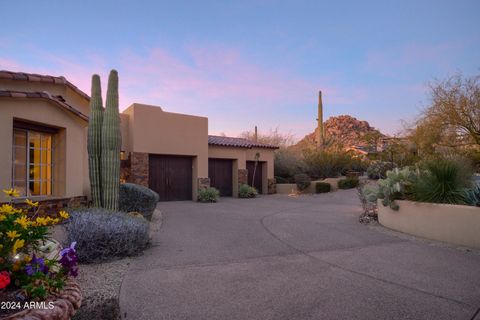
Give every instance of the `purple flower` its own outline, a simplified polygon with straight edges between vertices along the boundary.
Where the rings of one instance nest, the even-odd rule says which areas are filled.
[[[40,272],[46,274],[47,274],[49,270],[47,265],[46,267],[45,262],[43,258],[37,258],[34,253],[32,257],[32,259],[29,264],[25,266],[25,271],[29,276],[33,276],[35,273]]]
[[[67,270],[67,274],[70,276],[75,277],[78,275],[78,269],[77,265],[78,259],[75,248],[76,242],[72,242],[70,246],[66,248],[62,249],[60,253],[61,257],[59,261],[63,267]]]

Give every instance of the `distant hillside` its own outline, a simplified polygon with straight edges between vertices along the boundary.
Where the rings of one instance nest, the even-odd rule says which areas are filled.
[[[380,131],[370,126],[367,121],[361,121],[349,115],[339,115],[341,116],[331,117],[324,123],[325,136],[326,142],[330,145],[341,147],[362,146],[367,146],[368,144],[365,140],[365,135],[373,135],[377,134],[385,137]],[[292,147],[301,150],[315,147],[316,129],[315,132],[307,135],[296,144]]]

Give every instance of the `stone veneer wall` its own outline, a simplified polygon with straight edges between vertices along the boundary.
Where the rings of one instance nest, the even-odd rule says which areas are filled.
[[[239,187],[244,184],[248,184],[248,170],[246,169],[238,169],[238,185]]]
[[[201,189],[210,187],[210,178],[199,178],[197,179],[198,183],[198,189]]]
[[[130,173],[127,181],[133,183],[141,185],[148,187],[149,185],[149,154],[147,153],[132,152],[130,156]]]
[[[268,180],[268,194],[275,194],[276,192],[276,180],[275,178],[271,178],[269,179]]]
[[[30,200],[39,202],[38,212],[38,216],[49,216],[53,218],[58,217],[58,212],[67,208],[84,206],[88,205],[88,201],[86,196],[75,196],[77,197],[57,198],[53,198],[41,200],[36,200],[33,198]],[[14,205],[18,208],[27,209],[31,208],[22,200],[18,199],[14,201]],[[34,213],[30,210],[29,210],[29,215]],[[0,203],[1,205],[5,203]]]

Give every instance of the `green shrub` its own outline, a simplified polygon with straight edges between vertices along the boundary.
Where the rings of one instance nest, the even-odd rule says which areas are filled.
[[[471,169],[462,160],[445,158],[428,161],[425,165],[425,170],[413,186],[413,195],[415,201],[438,203],[461,204],[467,204],[465,189],[471,188],[472,183],[471,179],[472,175]]]
[[[290,183],[289,179],[283,177],[277,176],[275,176],[276,183],[279,184],[286,184]]]
[[[309,176],[305,174],[296,174],[294,177],[295,183],[299,191],[302,191],[306,189],[310,186],[311,182],[311,180]]]
[[[370,179],[382,179],[386,178],[386,175],[387,171],[392,170],[396,166],[390,162],[376,160],[371,162],[367,169],[367,174]]]
[[[302,171],[301,167],[302,163],[300,158],[297,153],[290,149],[282,148],[275,152],[274,167],[274,172],[276,177],[281,177],[287,179],[287,180],[293,178],[294,175]],[[286,181],[282,183],[287,183]]]
[[[80,262],[90,263],[110,260],[115,257],[123,257],[137,254],[143,250],[147,245],[149,237],[148,233],[149,223],[145,218],[122,212],[113,212],[105,209],[97,208],[84,209],[74,210],[69,213],[71,217],[66,225],[67,235],[66,243],[77,242],[77,254]]]
[[[198,193],[198,201],[201,202],[206,203],[208,202],[212,203],[217,202],[220,195],[220,191],[213,187],[209,187],[207,188],[201,188]]]
[[[239,187],[239,192],[238,194],[239,198],[254,198],[256,197],[258,193],[256,189],[246,184],[244,184]]]
[[[316,193],[327,193],[331,191],[331,185],[329,183],[323,182],[317,182],[315,186],[316,188]]]
[[[159,195],[152,190],[146,187],[139,185],[131,183],[124,183],[120,185],[119,196],[119,210],[125,212],[140,212],[146,219],[150,221],[153,213],[159,200]]]
[[[339,180],[338,183],[338,188],[341,189],[351,189],[357,187],[359,183],[359,179],[356,177],[350,177],[348,178]]]
[[[352,169],[353,159],[352,155],[350,153],[342,151],[334,151],[304,150],[304,162],[305,172],[311,177],[317,179],[321,179],[329,177],[338,177],[341,173]]]

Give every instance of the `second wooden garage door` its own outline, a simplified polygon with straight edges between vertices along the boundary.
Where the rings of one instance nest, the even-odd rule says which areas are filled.
[[[232,196],[233,192],[232,177],[232,160],[224,159],[215,159],[211,158],[209,161],[209,170],[210,186],[217,188],[220,192],[220,196]]]
[[[149,187],[153,190],[158,193],[160,197],[160,201],[192,200],[192,158],[190,157],[160,155],[149,155]]]

